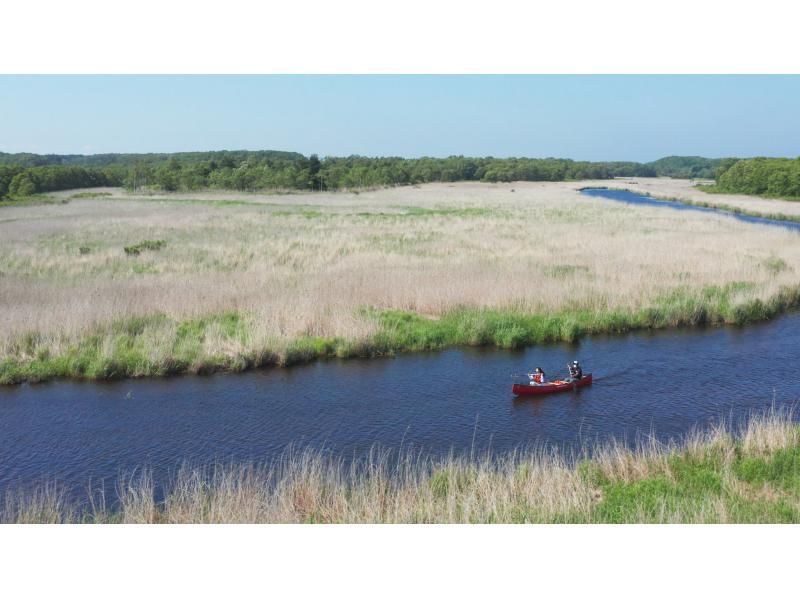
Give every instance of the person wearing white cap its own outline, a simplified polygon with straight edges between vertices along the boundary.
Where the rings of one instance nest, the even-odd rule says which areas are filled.
[[[578,380],[582,378],[582,370],[577,360],[575,360],[568,364],[569,377],[568,381]]]

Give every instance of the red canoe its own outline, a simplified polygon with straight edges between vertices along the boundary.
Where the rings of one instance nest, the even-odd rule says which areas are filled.
[[[547,394],[565,391],[580,387],[587,386],[592,384],[592,373],[584,375],[581,379],[571,382],[567,382],[560,380],[539,385],[521,384],[513,384],[512,390],[513,394],[518,396],[537,395]]]

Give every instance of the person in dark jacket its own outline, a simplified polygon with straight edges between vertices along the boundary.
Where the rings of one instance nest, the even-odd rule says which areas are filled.
[[[582,377],[582,369],[579,364],[580,363],[576,360],[568,364],[569,377],[568,381],[580,380]]]

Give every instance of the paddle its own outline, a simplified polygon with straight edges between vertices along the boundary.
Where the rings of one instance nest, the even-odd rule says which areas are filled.
[[[513,373],[515,374],[511,374],[512,381],[515,378],[524,378],[526,385],[530,380],[531,374],[526,373],[522,374],[518,373]],[[517,383],[515,380],[515,384]]]

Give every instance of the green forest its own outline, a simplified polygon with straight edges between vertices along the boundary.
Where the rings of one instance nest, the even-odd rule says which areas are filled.
[[[786,159],[762,159],[745,160],[671,156],[649,163],[625,162],[593,162],[551,158],[477,158],[453,156],[447,158],[351,157],[324,157],[279,151],[215,151],[162,154],[39,155],[0,153],[0,199],[24,197],[58,190],[108,186],[123,186],[130,190],[154,189],[168,191],[189,191],[209,188],[243,191],[274,190],[334,190],[368,188],[436,182],[474,181],[495,182],[609,179],[622,176],[696,178],[716,178],[718,188],[731,192],[800,196],[800,162]]]
[[[759,195],[767,197],[784,198],[800,198],[800,158],[795,159],[781,158],[755,158],[743,160],[726,160],[718,169],[714,191],[742,194]]]
[[[0,154],[0,197],[19,197],[63,189],[104,186],[124,186],[131,190],[150,188],[171,191],[211,188],[250,191],[274,189],[297,190],[337,190],[437,182],[470,181],[507,182],[520,180],[533,181],[555,181],[593,178],[608,179],[618,176],[655,176],[653,167],[632,162],[586,162],[563,159],[495,158],[472,158],[462,157],[405,159],[397,157],[368,158],[359,156],[318,158],[315,154],[308,157],[296,153],[272,151],[222,151],[172,154],[110,154],[90,156],[66,155]]]

